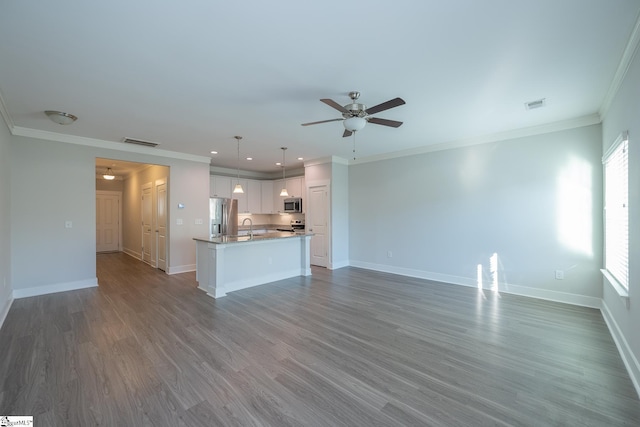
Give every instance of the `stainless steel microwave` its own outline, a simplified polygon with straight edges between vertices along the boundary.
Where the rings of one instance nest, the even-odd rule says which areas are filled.
[[[284,200],[284,207],[283,211],[289,213],[301,213],[302,211],[302,199],[300,198],[287,198],[285,199]]]

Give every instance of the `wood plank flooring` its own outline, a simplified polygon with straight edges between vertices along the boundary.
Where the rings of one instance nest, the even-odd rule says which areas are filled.
[[[194,273],[169,276],[121,253],[98,255],[99,288],[15,300],[0,333],[0,414],[34,415],[37,426],[552,426],[640,426],[640,402],[599,311],[550,302],[350,268],[331,271],[314,268],[312,277],[293,278],[233,293],[215,301],[196,288]]]

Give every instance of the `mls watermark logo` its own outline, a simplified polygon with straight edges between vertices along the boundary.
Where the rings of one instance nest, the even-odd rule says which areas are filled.
[[[28,426],[33,427],[33,416],[4,416],[0,415],[0,427],[11,427]]]

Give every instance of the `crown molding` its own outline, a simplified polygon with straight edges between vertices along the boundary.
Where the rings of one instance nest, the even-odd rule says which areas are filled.
[[[313,166],[324,164],[336,163],[337,164],[347,165],[350,163],[346,159],[336,156],[330,156],[309,160],[304,162],[304,167]]]
[[[640,43],[640,14],[636,17],[636,22],[617,68],[615,74],[599,110],[600,117],[604,120],[608,112],[615,97],[620,89],[632,62],[633,62]]]
[[[423,146],[411,149],[378,155],[371,156],[348,161],[350,165],[373,162],[427,153],[432,152],[465,147],[488,143],[508,140],[554,132],[597,124],[601,122],[599,114],[596,113],[592,115],[530,127],[518,129],[476,137],[442,143]]]
[[[168,158],[177,159],[209,164],[211,160],[209,157],[194,155],[154,148],[135,145],[131,145],[123,143],[98,139],[77,136],[14,126],[11,133],[16,136],[28,137],[45,140],[102,148],[134,153],[151,155]]]

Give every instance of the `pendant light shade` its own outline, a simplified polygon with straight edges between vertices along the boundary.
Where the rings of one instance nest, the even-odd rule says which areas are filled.
[[[115,177],[111,168],[107,168],[107,169],[103,177],[106,180],[114,180],[115,178]]]
[[[239,145],[242,138],[241,136],[236,136],[234,137],[237,141],[237,183],[234,188],[233,193],[236,194],[240,194],[244,193],[243,189],[239,181],[239,172],[240,152]]]
[[[281,198],[282,197],[290,197],[286,188],[285,169],[285,152],[287,149],[287,147],[281,147],[283,159],[282,161],[283,179],[283,187],[280,193]]]

